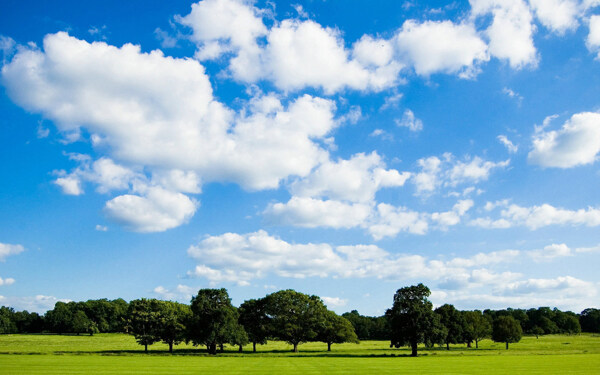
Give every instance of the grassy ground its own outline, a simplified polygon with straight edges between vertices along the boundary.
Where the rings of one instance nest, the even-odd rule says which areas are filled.
[[[418,373],[461,374],[473,373],[500,374],[510,373],[547,374],[587,374],[600,373],[600,336],[584,335],[570,336],[556,335],[536,337],[524,337],[520,343],[512,344],[507,352],[502,345],[484,339],[479,349],[469,348],[463,345],[452,346],[450,351],[440,348],[428,349],[420,348],[420,358],[407,357],[410,353],[407,348],[393,349],[384,341],[365,341],[360,344],[347,344],[333,345],[332,352],[326,352],[326,345],[321,343],[309,343],[300,346],[300,354],[290,353],[291,346],[281,342],[271,342],[265,346],[258,346],[259,353],[251,353],[251,346],[246,347],[244,353],[238,353],[236,348],[226,346],[225,352],[215,357],[208,356],[203,349],[184,344],[176,346],[175,355],[168,354],[166,345],[158,344],[151,346],[149,354],[144,354],[143,347],[137,345],[131,336],[116,334],[101,334],[93,336],[24,335],[0,335],[0,374],[81,374],[85,373],[104,374],[174,374],[192,374],[209,371],[227,374],[297,373],[306,374],[344,374],[399,373],[414,374]]]

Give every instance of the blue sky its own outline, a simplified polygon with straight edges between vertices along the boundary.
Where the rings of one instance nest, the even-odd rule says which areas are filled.
[[[420,282],[430,286],[434,304],[452,303],[461,309],[552,306],[576,311],[599,306],[600,206],[598,189],[600,142],[600,0],[360,1],[252,2],[237,0],[205,0],[195,3],[181,1],[71,2],[4,1],[0,7],[0,42],[2,61],[0,108],[0,304],[42,312],[59,300],[155,297],[187,302],[199,287],[226,287],[236,304],[286,287],[321,296],[337,313],[356,309],[369,316],[383,314],[397,288]]]

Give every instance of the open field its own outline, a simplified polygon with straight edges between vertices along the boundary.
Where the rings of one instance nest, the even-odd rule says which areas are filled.
[[[137,345],[132,337],[119,334],[101,334],[93,336],[22,335],[0,335],[0,374],[73,374],[92,373],[97,374],[166,373],[190,374],[211,371],[230,374],[291,373],[311,374],[374,373],[424,373],[457,374],[474,373],[585,374],[600,373],[600,336],[584,335],[571,336],[555,335],[540,337],[524,337],[520,343],[512,344],[510,350],[505,351],[503,345],[484,340],[479,349],[467,348],[463,345],[452,346],[450,352],[443,348],[421,349],[419,358],[410,358],[408,348],[390,349],[385,341],[366,341],[359,344],[333,345],[332,352],[325,352],[326,344],[317,343],[300,345],[300,353],[290,353],[291,346],[280,342],[272,342],[265,346],[258,346],[259,353],[251,353],[249,345],[241,355],[235,347],[226,347],[226,351],[216,357],[207,356],[203,350],[187,345],[177,345],[174,356],[168,353],[166,345],[158,344],[151,346],[150,354],[144,354],[143,347]]]

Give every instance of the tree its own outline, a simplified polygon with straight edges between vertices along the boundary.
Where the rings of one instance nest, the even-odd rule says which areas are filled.
[[[311,296],[291,290],[283,290],[270,294],[265,297],[266,311],[270,321],[270,329],[271,335],[292,345],[294,352],[298,352],[298,345],[303,342],[312,341],[316,339],[320,329],[324,322],[326,307],[318,296]]]
[[[499,316],[493,323],[492,340],[496,342],[502,342],[506,343],[506,347],[507,351],[509,347],[509,343],[514,343],[519,342],[522,336],[522,329],[519,323],[511,316]]]
[[[217,354],[217,346],[221,347],[225,343],[235,342],[237,330],[239,329],[238,317],[238,313],[232,305],[226,289],[221,289],[203,289],[199,290],[198,294],[192,298],[191,305],[192,315],[188,329],[188,338],[196,345],[206,345],[208,353],[213,354]]]
[[[445,304],[436,309],[435,313],[439,315],[441,323],[447,328],[446,336],[444,340],[447,350],[450,350],[449,345],[451,344],[456,344],[464,342],[464,332],[466,328],[466,322],[463,315],[453,305]]]
[[[253,343],[253,352],[256,352],[256,344],[266,344],[269,332],[269,318],[266,313],[265,300],[263,299],[250,299],[241,304],[238,310],[239,314],[239,321],[243,326],[247,334],[248,340]]]
[[[191,311],[190,306],[176,302],[166,301],[158,301],[160,306],[158,320],[158,336],[160,340],[169,345],[169,352],[173,354],[173,346],[185,340],[187,331],[186,330],[186,324],[189,320],[191,316]]]
[[[466,311],[463,313],[466,323],[465,338],[468,342],[475,341],[476,347],[478,349],[478,342],[490,336],[492,331],[491,323],[478,309],[473,311]]]
[[[580,315],[580,322],[581,328],[583,332],[592,332],[596,333],[600,332],[600,309],[589,308],[582,311]]]
[[[2,306],[0,309],[0,334],[4,334],[17,333],[18,331],[14,319],[15,312],[13,308]]]
[[[93,323],[87,316],[83,310],[77,310],[73,316],[72,325],[73,332],[79,335],[82,333],[90,333],[91,336],[94,332],[94,327]]]
[[[72,302],[68,304],[60,301],[56,303],[54,309],[50,310],[46,313],[45,320],[48,326],[51,331],[59,334],[71,332],[72,330],[72,325],[73,313],[70,307]]]
[[[387,310],[386,315],[389,319],[391,330],[391,345],[397,347],[408,344],[411,348],[411,355],[416,358],[418,344],[426,342],[428,338],[433,337],[435,328],[439,323],[439,317],[432,311],[432,304],[427,298],[431,293],[429,289],[421,283],[417,285],[399,289],[394,296],[394,302],[392,308]]]
[[[148,351],[148,345],[151,345],[156,342],[161,340],[159,331],[160,323],[161,310],[160,301],[153,299],[139,299],[137,300],[133,300],[129,305],[127,326],[128,332],[134,336],[139,345],[144,345],[146,354]]]
[[[338,315],[331,311],[327,310],[325,313],[324,323],[318,335],[318,339],[328,345],[328,351],[331,351],[331,345],[334,343],[342,343],[347,342],[358,343],[359,341],[352,325],[348,320]]]
[[[536,336],[536,339],[539,339],[539,335],[544,335],[544,330],[538,326],[534,326],[530,331],[530,333]]]

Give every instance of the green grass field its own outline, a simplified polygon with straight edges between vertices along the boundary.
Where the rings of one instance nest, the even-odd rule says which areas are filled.
[[[184,344],[177,346],[174,355],[169,354],[166,345],[158,344],[152,345],[147,355],[131,336],[119,334],[100,334],[93,336],[23,335],[0,335],[0,374],[193,374],[211,372],[227,374],[274,374],[294,373],[303,374],[388,374],[469,374],[474,373],[497,374],[589,374],[600,373],[600,336],[588,335],[565,336],[557,335],[534,337],[524,337],[520,343],[512,344],[507,352],[504,345],[485,340],[480,344],[480,349],[468,348],[463,345],[452,346],[450,352],[443,348],[426,349],[420,347],[420,358],[410,358],[408,348],[390,349],[388,343],[383,341],[365,341],[358,344],[333,345],[331,353],[326,351],[326,345],[321,343],[308,343],[300,346],[300,353],[291,353],[291,346],[281,342],[271,342],[267,345],[258,347],[258,353],[251,353],[251,346],[246,347],[244,353],[238,353],[236,348],[226,346],[225,351],[215,357],[207,355],[203,349]]]

